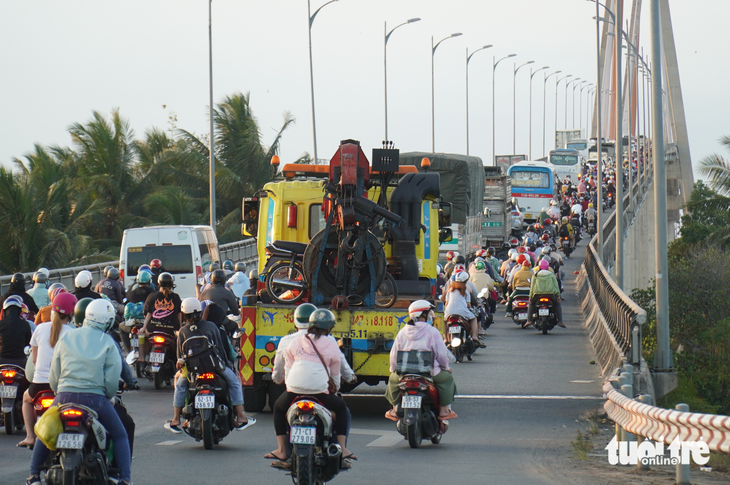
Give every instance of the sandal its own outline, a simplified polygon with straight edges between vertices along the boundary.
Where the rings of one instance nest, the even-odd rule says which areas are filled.
[[[291,464],[285,461],[282,461],[278,460],[273,462],[272,462],[270,466],[281,470],[290,471],[291,469]]]
[[[440,421],[441,421],[458,418],[457,417],[459,416],[455,413],[456,412],[450,411],[448,415],[443,416],[439,415],[437,419]]]
[[[25,448],[32,451],[34,447],[34,443],[32,444],[21,441],[15,446],[21,448]]]
[[[170,420],[169,420],[165,422],[164,427],[166,429],[170,431],[175,434],[181,434],[182,430],[179,425],[172,425]]]
[[[256,419],[251,417],[247,417],[247,421],[244,423],[240,423],[242,424],[236,423],[234,426],[235,429],[239,431],[243,430],[256,424]]]
[[[271,453],[267,453],[264,457],[266,459],[274,460],[278,460],[284,462],[288,459],[286,457],[282,458],[278,456],[273,452],[269,452]]]
[[[344,460],[352,460],[356,461],[358,460],[357,456],[352,453],[350,455],[344,456],[341,458]]]
[[[385,414],[385,418],[395,422],[397,422],[399,419],[392,409],[389,409]]]

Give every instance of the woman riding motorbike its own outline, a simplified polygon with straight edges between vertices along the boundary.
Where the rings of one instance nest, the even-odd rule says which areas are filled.
[[[443,297],[446,304],[444,311],[445,319],[448,320],[449,316],[454,314],[459,315],[468,321],[470,326],[470,332],[475,345],[483,349],[487,346],[479,340],[478,327],[476,317],[470,308],[471,302],[471,296],[467,289],[467,283],[469,279],[469,273],[462,271],[453,275],[448,289],[445,292]]]

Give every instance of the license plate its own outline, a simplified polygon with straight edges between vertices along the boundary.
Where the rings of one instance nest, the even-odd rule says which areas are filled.
[[[210,409],[214,408],[215,404],[215,395],[205,395],[199,394],[195,396],[195,409]]]
[[[406,395],[402,397],[402,402],[401,407],[405,409],[420,409],[422,400],[422,396],[414,395]]]
[[[0,398],[6,398],[13,399],[16,397],[17,391],[17,386],[10,386],[6,385],[4,386],[0,386]]]
[[[527,320],[527,313],[519,313],[518,315],[518,319],[523,320]]]
[[[154,352],[149,355],[149,358],[150,362],[155,363],[160,363],[160,364],[164,363],[165,358],[165,354],[161,352]]]
[[[139,346],[139,339],[137,338],[134,338],[130,339],[130,345],[135,348],[138,348]]]
[[[532,219],[533,217],[533,215],[531,214],[525,214],[525,218],[528,219]]]
[[[299,444],[314,445],[316,437],[316,427],[308,427],[292,426],[290,433],[290,443],[295,444]]]
[[[58,435],[56,447],[60,449],[82,449],[85,441],[85,436],[81,434],[63,433]]]
[[[549,309],[545,308],[540,308],[538,311],[539,316],[548,316],[549,314]]]
[[[449,327],[449,333],[452,334],[457,334],[461,332],[461,327],[459,326],[451,326],[453,327]]]

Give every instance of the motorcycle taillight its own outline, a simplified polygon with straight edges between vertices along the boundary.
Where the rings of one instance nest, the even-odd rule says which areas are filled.
[[[165,337],[159,336],[153,336],[152,339],[153,343],[160,344],[166,343],[164,342],[166,341]]]
[[[71,426],[79,426],[78,421],[85,421],[85,412],[79,409],[75,408],[67,408],[60,412],[60,419],[68,425]]]
[[[548,298],[543,297],[539,299],[539,302],[543,303],[544,302],[548,302],[551,300]]]

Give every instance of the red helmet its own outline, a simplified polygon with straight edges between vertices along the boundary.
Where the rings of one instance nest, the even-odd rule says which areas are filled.
[[[547,234],[543,234],[541,237],[542,241],[547,242],[549,239],[549,235]]]
[[[157,269],[163,266],[161,260],[157,259],[153,259],[150,263],[150,267],[153,269]]]
[[[446,254],[446,257],[447,261],[450,261],[456,256],[456,252],[452,251],[448,251]]]
[[[544,225],[550,225],[552,224],[552,220],[553,219],[549,218],[544,221]]]
[[[77,302],[77,298],[73,295],[69,293],[65,292],[57,294],[52,304],[52,310],[58,313],[66,315],[73,315],[74,313],[75,306]]]
[[[527,261],[525,254],[520,254],[517,258],[516,262],[521,265],[522,264],[526,261]]]
[[[478,257],[485,257],[487,254],[486,250],[482,249],[478,249],[480,250],[477,250],[476,255]]]
[[[517,248],[518,252],[518,253],[522,254],[526,253],[527,249],[525,246],[521,246]]]

